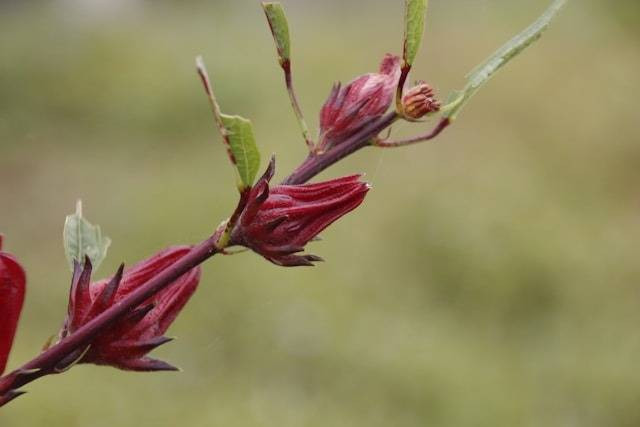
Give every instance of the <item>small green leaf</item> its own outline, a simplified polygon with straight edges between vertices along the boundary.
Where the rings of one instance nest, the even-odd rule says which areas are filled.
[[[241,191],[252,186],[257,172],[260,165],[260,155],[254,138],[251,121],[240,116],[232,116],[221,113],[221,118],[225,132],[225,138],[228,142],[229,148],[239,175],[240,180],[239,187]]]
[[[482,63],[472,70],[467,76],[467,83],[464,89],[461,91],[454,92],[452,102],[447,103],[442,109],[444,113],[444,117],[454,120],[462,108],[466,103],[479,89],[483,85],[502,67],[534,42],[540,38],[543,32],[549,25],[551,21],[566,2],[566,0],[554,0],[544,13],[534,22],[530,26],[507,42]]]
[[[288,24],[282,5],[278,2],[263,2],[262,5],[270,27],[277,48],[280,64],[283,65],[289,62],[290,58],[290,40]]]
[[[404,45],[403,57],[405,66],[412,66],[414,60],[420,47],[423,35],[425,22],[425,18],[427,7],[427,0],[405,0],[405,22]]]
[[[66,217],[63,234],[63,239],[65,254],[73,271],[74,260],[82,264],[84,261],[85,255],[89,257],[95,271],[106,256],[107,250],[111,242],[110,238],[103,236],[99,226],[90,224],[82,215],[82,205],[80,200],[78,200],[75,213]]]

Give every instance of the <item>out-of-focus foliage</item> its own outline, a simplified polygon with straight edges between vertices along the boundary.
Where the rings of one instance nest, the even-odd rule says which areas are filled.
[[[97,271],[99,266],[106,256],[111,242],[109,238],[103,235],[100,226],[91,224],[83,215],[81,201],[78,199],[75,213],[67,215],[64,225],[63,232],[63,244],[68,263],[73,273],[75,264],[83,265],[86,257],[90,260],[93,271]]]
[[[185,369],[181,374],[134,374],[86,365],[27,386],[30,393],[0,411],[0,426],[19,426],[313,426],[640,426],[640,332],[640,148],[636,101],[640,55],[636,1],[572,1],[537,45],[508,65],[467,107],[464,115],[434,143],[395,150],[365,150],[322,176],[364,171],[374,187],[360,210],[331,227],[310,249],[328,260],[314,269],[281,269],[250,253],[217,258],[205,265],[200,289],[169,333],[179,338],[155,353]],[[64,319],[70,277],[60,239],[65,215],[78,197],[91,209],[91,220],[108,230],[113,243],[101,270],[107,276],[124,260],[130,265],[169,244],[192,243],[207,236],[234,205],[237,193],[230,179],[226,156],[193,66],[194,56],[204,54],[224,112],[250,117],[262,153],[277,152],[281,177],[304,157],[306,150],[290,107],[267,24],[258,2],[169,2],[65,0],[38,6],[33,2],[2,2],[0,8],[0,227],[7,248],[22,260],[29,276],[29,290],[9,369],[34,355]],[[373,69],[384,52],[402,52],[403,1],[285,1],[296,61],[295,80],[310,125],[333,83]],[[426,78],[441,96],[464,84],[464,73],[541,13],[547,1],[461,0],[430,2],[427,30],[411,79]],[[410,126],[394,128],[394,135],[410,135]]]

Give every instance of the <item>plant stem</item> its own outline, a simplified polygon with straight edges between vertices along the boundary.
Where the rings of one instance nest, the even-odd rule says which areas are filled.
[[[404,116],[404,110],[402,101],[403,95],[404,86],[409,73],[411,69],[411,65],[404,64],[401,68],[401,72],[396,89],[396,111],[400,114]]]
[[[304,139],[310,152],[313,152],[314,148],[314,143],[309,135],[309,130],[298,102],[293,85],[292,79],[291,64],[288,60],[282,63],[282,68],[284,73],[286,86],[292,107],[302,133]]]
[[[228,144],[227,133],[222,118],[222,113],[214,93],[212,85],[202,56],[198,56],[196,59],[196,69],[205,90],[216,124],[220,133],[224,139],[226,144]]]
[[[399,117],[395,111],[386,114],[366,126],[354,135],[325,152],[320,154],[311,153],[299,167],[295,169],[293,173],[283,180],[282,184],[291,185],[300,184],[304,183],[327,168],[340,160],[364,147],[369,145],[369,141],[394,122]]]
[[[386,140],[378,140],[371,144],[378,147],[387,148],[400,147],[426,141],[434,138],[440,134],[451,122],[449,118],[444,118],[440,120],[440,121],[432,131],[426,134],[406,139],[392,141]]]

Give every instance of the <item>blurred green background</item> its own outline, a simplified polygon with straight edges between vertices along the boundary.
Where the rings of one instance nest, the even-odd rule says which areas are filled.
[[[282,269],[250,253],[208,261],[198,293],[168,333],[179,338],[153,354],[183,368],[181,373],[136,374],[86,365],[26,386],[29,393],[0,411],[0,426],[532,426],[640,426],[640,153],[637,99],[640,62],[640,7],[637,1],[571,1],[541,42],[512,63],[475,97],[455,125],[434,143],[394,150],[364,150],[322,175],[327,178],[362,170],[374,187],[363,206],[322,234],[324,239],[308,248],[328,261],[314,268]],[[97,275],[108,276],[123,259],[130,264],[170,244],[195,242],[206,237],[235,204],[234,180],[194,69],[194,56],[203,53],[224,110],[252,118],[264,159],[275,151],[281,178],[300,161],[306,152],[288,104],[270,35],[257,0],[197,2],[68,0],[45,2],[0,2],[0,231],[6,235],[5,248],[21,258],[29,275],[29,289],[10,369],[32,357],[65,316],[69,276],[61,245],[62,224],[81,196],[87,217],[114,239],[109,257]],[[294,73],[303,108],[312,126],[332,83],[374,69],[383,53],[401,48],[403,1],[284,1],[293,34]],[[428,79],[442,96],[464,84],[463,74],[542,12],[547,0],[431,0],[425,41],[412,77]],[[411,135],[428,125],[400,125],[394,135]]]

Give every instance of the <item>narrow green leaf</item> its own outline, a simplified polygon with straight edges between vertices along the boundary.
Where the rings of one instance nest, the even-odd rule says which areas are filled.
[[[240,180],[239,186],[241,190],[252,186],[257,172],[260,165],[260,155],[254,139],[252,125],[250,121],[240,116],[232,116],[221,113],[221,118],[225,131],[225,138],[228,142],[230,151],[232,155]]]
[[[405,0],[405,23],[404,44],[403,57],[405,66],[412,66],[415,58],[420,47],[423,35],[425,23],[425,18],[427,7],[427,0]]]
[[[80,263],[84,262],[85,255],[89,257],[95,271],[106,256],[107,251],[111,241],[108,237],[102,235],[100,227],[89,223],[82,215],[82,205],[80,199],[76,206],[76,212],[66,217],[63,234],[63,239],[65,254],[72,270],[73,268],[74,260]]]
[[[262,5],[270,27],[277,49],[280,64],[283,65],[289,62],[290,58],[290,40],[288,23],[282,5],[278,2],[263,2]]]
[[[554,0],[544,13],[526,29],[514,37],[496,51],[482,63],[472,70],[467,76],[467,83],[464,89],[456,95],[453,103],[445,105],[442,109],[445,117],[451,120],[455,119],[457,115],[466,103],[479,89],[483,85],[502,67],[534,42],[540,38],[543,32],[549,25],[551,21],[562,7],[563,7],[567,0]]]

